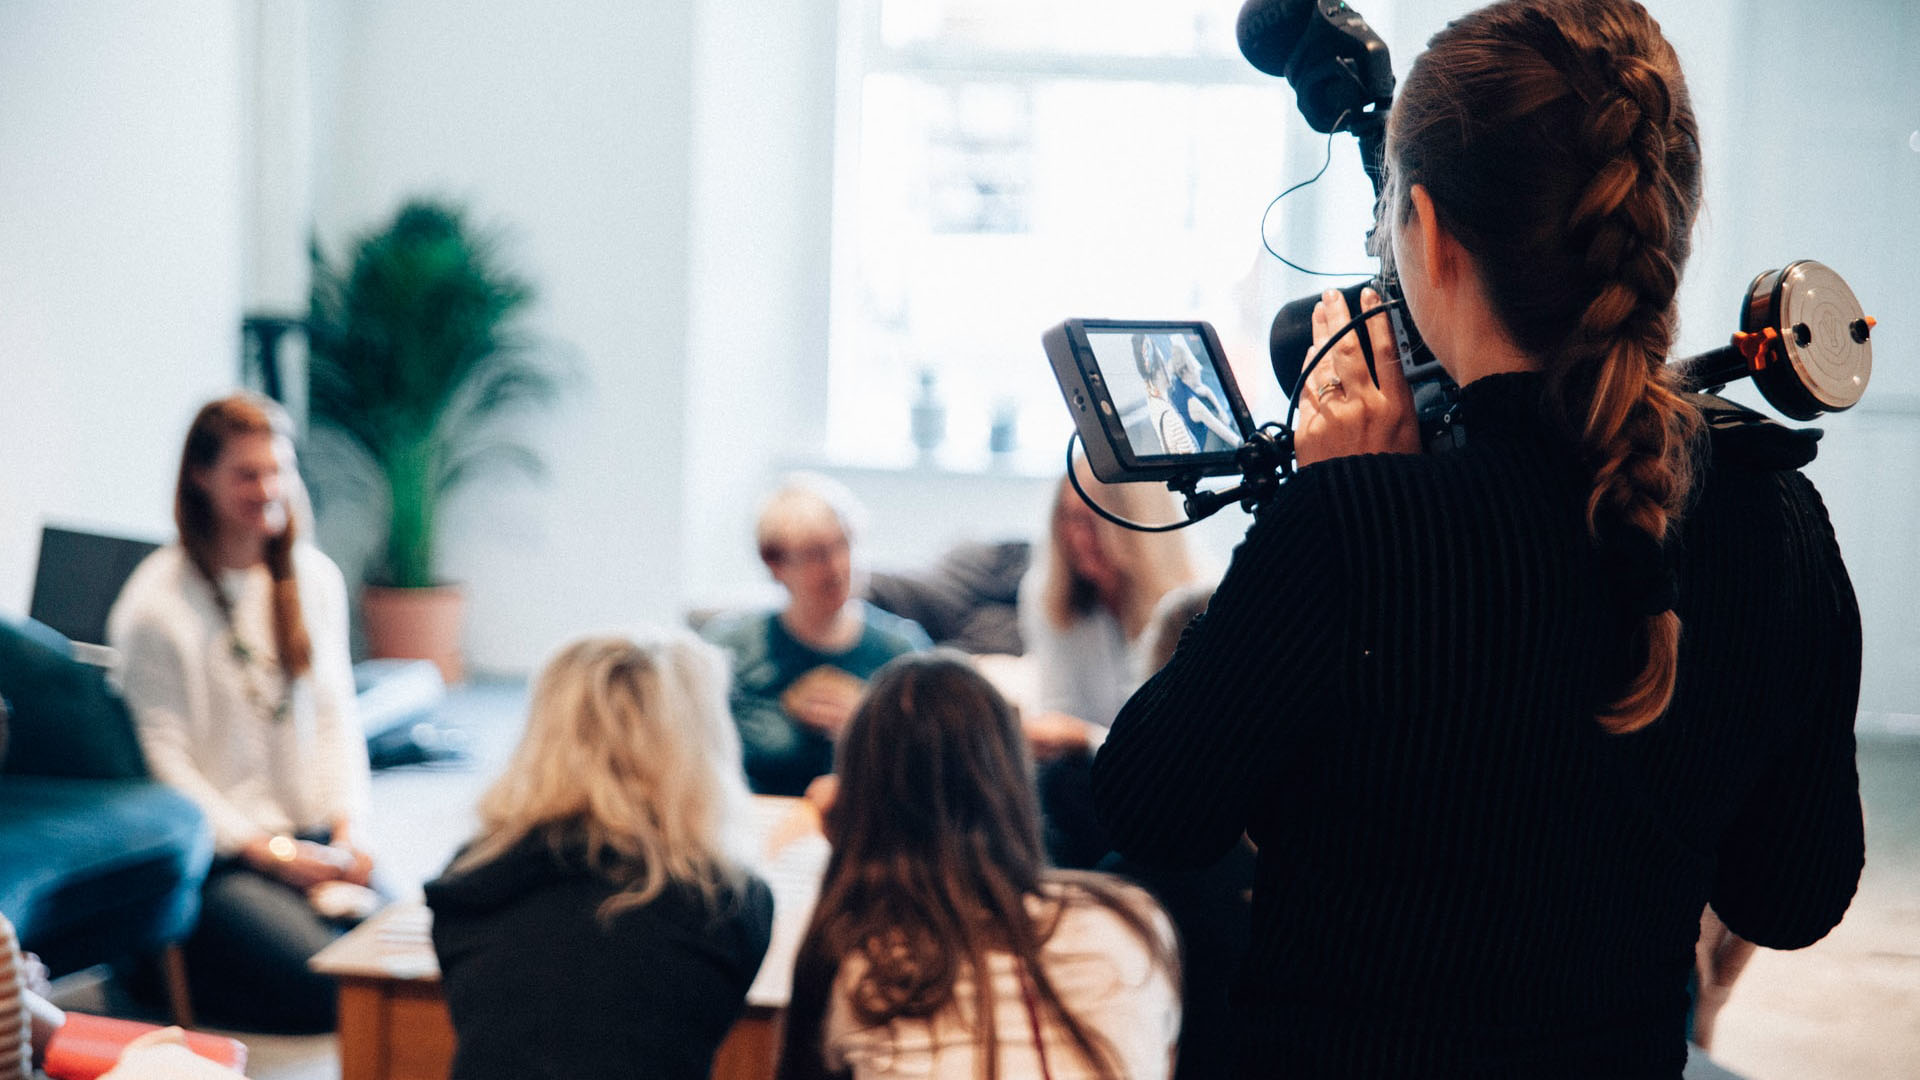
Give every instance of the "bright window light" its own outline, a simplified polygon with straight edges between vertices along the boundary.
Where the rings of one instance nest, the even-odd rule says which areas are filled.
[[[1206,318],[1218,327],[1243,379],[1258,390],[1265,366],[1265,324],[1282,301],[1317,286],[1283,271],[1261,246],[1261,213],[1280,190],[1319,167],[1324,144],[1308,139],[1286,84],[1253,71],[1239,56],[1232,29],[1238,0],[1020,0],[846,0],[841,81],[827,455],[842,463],[890,466],[926,459],[957,470],[997,465],[1028,471],[1056,470],[1072,426],[1039,344],[1043,330],[1067,317]],[[1372,201],[1356,164],[1301,196],[1288,200],[1269,224],[1269,234],[1292,258],[1344,260],[1336,269],[1366,268],[1361,239]],[[923,407],[917,431],[940,442],[925,455],[916,446],[915,406],[930,396],[939,406],[938,422]],[[1336,161],[1358,157],[1345,137],[1334,149]],[[1317,222],[1307,230],[1287,217],[1309,212]]]

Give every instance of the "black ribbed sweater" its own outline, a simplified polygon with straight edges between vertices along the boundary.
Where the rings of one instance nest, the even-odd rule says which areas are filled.
[[[1583,522],[1588,483],[1569,445],[1541,422],[1539,376],[1502,374],[1473,382],[1461,394],[1466,445],[1437,455],[1365,455],[1303,468],[1257,516],[1211,604],[1168,664],[1120,713],[1094,767],[1095,798],[1119,850],[1142,861],[1199,865],[1223,855],[1245,829],[1260,847],[1251,948],[1237,991],[1244,1076],[1680,1076],[1686,989],[1701,908],[1710,900],[1733,930],[1770,948],[1802,947],[1824,935],[1847,909],[1864,856],[1852,734],[1860,665],[1859,613],[1823,507],[1803,475],[1723,463],[1706,469],[1678,545],[1683,643],[1675,705],[1661,721],[1629,737],[1604,734],[1594,717],[1623,687],[1631,613]]]

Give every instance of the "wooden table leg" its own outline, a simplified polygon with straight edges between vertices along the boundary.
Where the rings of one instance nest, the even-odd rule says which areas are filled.
[[[190,1031],[197,1026],[191,1005],[191,998],[183,947],[177,943],[166,947],[161,954],[167,995],[171,1018],[174,1024]]]
[[[340,982],[338,1005],[338,1040],[342,1080],[387,1080],[387,1013],[385,995],[379,983],[344,977]]]
[[[780,1050],[782,1010],[750,1008],[734,1025],[716,1053],[710,1080],[770,1080],[775,1074]]]

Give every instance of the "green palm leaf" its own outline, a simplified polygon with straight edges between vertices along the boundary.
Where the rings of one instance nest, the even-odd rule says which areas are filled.
[[[564,373],[554,357],[520,332],[519,321],[534,294],[528,283],[502,264],[499,236],[472,228],[460,207],[416,199],[404,205],[389,225],[358,240],[349,266],[337,271],[316,244],[312,249],[313,281],[309,315],[310,411],[317,435],[358,464],[346,473],[380,477],[390,509],[386,542],[368,576],[387,584],[413,588],[436,583],[437,523],[445,498],[479,476],[506,468],[537,478],[545,473],[539,453],[516,438],[507,418],[552,405],[563,387]]]

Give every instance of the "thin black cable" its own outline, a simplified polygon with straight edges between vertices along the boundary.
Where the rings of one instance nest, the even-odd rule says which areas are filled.
[[[1344,122],[1348,114],[1344,113],[1327,134],[1325,158],[1318,171],[1307,179],[1294,184],[1274,197],[1263,212],[1260,223],[1260,231],[1264,249],[1282,264],[1298,272],[1312,276],[1340,278],[1373,276],[1368,272],[1326,272],[1303,267],[1278,253],[1269,240],[1267,226],[1273,209],[1287,196],[1320,180],[1331,165],[1333,136]]]
[[[1176,522],[1159,525],[1147,525],[1119,517],[1097,504],[1082,486],[1077,476],[1074,449],[1079,437],[1077,429],[1070,435],[1067,447],[1067,476],[1073,489],[1083,502],[1099,517],[1113,524],[1135,531],[1149,533],[1171,532],[1194,524],[1200,519],[1188,518]]]
[[[1292,391],[1284,427],[1290,431],[1294,430],[1293,422],[1297,412],[1301,393],[1305,389],[1308,377],[1335,343],[1348,333],[1357,331],[1368,319],[1406,305],[1402,299],[1385,302],[1350,319],[1321,345],[1315,351],[1303,366]],[[1370,372],[1375,386],[1379,386],[1377,366],[1382,360],[1376,355],[1373,362],[1375,367]],[[1386,358],[1391,362],[1398,363],[1397,355]]]

